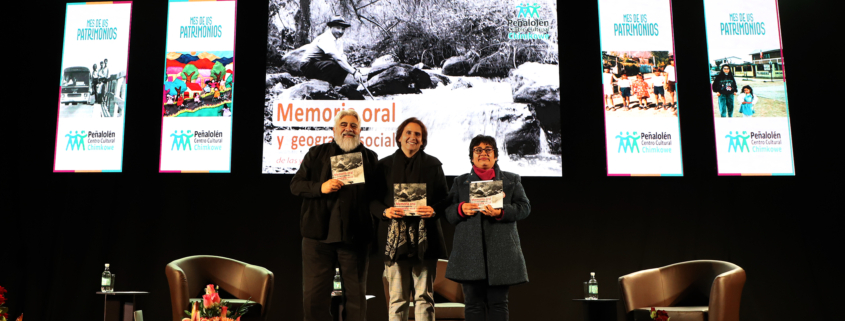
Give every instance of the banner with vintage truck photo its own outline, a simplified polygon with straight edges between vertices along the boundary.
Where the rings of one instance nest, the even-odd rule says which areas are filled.
[[[724,0],[708,0],[704,2],[710,78],[718,170],[719,176],[794,176],[794,167],[783,52],[780,31],[778,4],[777,0],[754,0],[735,2]]]
[[[159,172],[230,173],[231,161],[232,124],[234,94],[236,9],[238,1],[230,0],[204,1],[190,1],[170,0],[168,4],[168,18],[166,35],[165,70],[161,107],[162,124]]]
[[[397,126],[411,116],[419,119],[427,126],[428,142],[425,152],[442,160],[445,175],[459,175],[469,171],[468,151],[470,139],[480,134],[496,137],[498,145],[498,162],[502,169],[526,176],[561,176],[561,129],[557,3],[551,0],[531,2],[485,0],[477,1],[460,0],[443,2],[394,0],[308,1],[270,0],[269,4],[262,173],[295,173],[309,147],[333,141],[334,116],[342,109],[354,109],[360,116],[362,143],[383,158],[395,152]]]
[[[599,0],[603,99],[605,118],[605,133],[608,176],[683,176],[683,170],[678,101],[678,79],[675,62],[671,0]]]
[[[122,172],[124,126],[128,82],[127,69],[132,1],[114,1],[109,3],[86,2],[67,4],[64,32],[54,162],[53,172]]]

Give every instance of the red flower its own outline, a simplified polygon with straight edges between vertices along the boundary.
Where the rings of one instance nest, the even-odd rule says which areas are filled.
[[[220,303],[220,298],[218,293],[213,293],[209,294],[203,295],[203,305],[206,309],[212,306]]]
[[[1,306],[6,302],[6,298],[1,294],[0,295],[0,306]]]
[[[216,293],[215,288],[213,284],[208,284],[206,288],[206,293],[209,294]]]
[[[224,306],[221,308],[221,312],[220,317],[226,317],[227,313],[228,307]]]
[[[8,293],[7,292],[7,291],[4,287],[0,286],[0,294]]]

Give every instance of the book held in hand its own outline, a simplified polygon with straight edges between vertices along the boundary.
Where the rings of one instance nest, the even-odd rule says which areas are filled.
[[[396,183],[394,186],[394,207],[402,209],[406,216],[420,216],[417,212],[417,207],[423,206],[427,206],[426,201],[426,183]]]
[[[360,184],[365,182],[362,152],[354,152],[356,153],[351,153],[333,156],[331,158],[331,164],[332,178],[340,180],[345,184]]]
[[[470,203],[478,204],[482,208],[490,204],[494,209],[499,209],[503,208],[503,200],[504,196],[503,187],[503,181],[499,180],[490,180],[486,181],[482,181],[470,182]]]

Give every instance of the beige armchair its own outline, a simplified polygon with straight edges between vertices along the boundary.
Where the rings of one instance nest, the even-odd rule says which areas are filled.
[[[240,300],[227,300],[235,304],[242,303],[247,299],[258,304],[254,309],[260,309],[260,320],[265,320],[270,307],[270,302],[273,292],[274,274],[265,268],[223,257],[211,256],[192,256],[173,261],[166,266],[166,273],[170,289],[173,321],[181,321],[185,316],[184,310],[189,310],[189,302],[192,297],[198,297],[203,293],[203,288],[209,284],[218,285],[220,289],[234,296]],[[251,315],[252,311],[246,315]]]
[[[672,321],[739,321],[739,314],[741,294],[746,278],[745,270],[736,265],[728,262],[711,260],[699,260],[678,263],[662,267],[632,273],[618,278],[627,321],[650,320],[650,307],[667,311]]]

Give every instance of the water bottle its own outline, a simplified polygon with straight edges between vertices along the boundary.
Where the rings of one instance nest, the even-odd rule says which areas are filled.
[[[109,270],[109,266],[110,266],[107,262],[105,265],[105,271],[102,273],[101,278],[101,292],[113,292],[112,276],[111,272]]]
[[[333,280],[333,290],[331,296],[342,296],[343,293],[342,288],[342,283],[339,268],[336,268],[336,273]]]
[[[595,278],[595,272],[591,272],[591,278],[588,283],[589,285],[589,298],[593,300],[597,300],[598,298],[598,288],[597,281]]]

